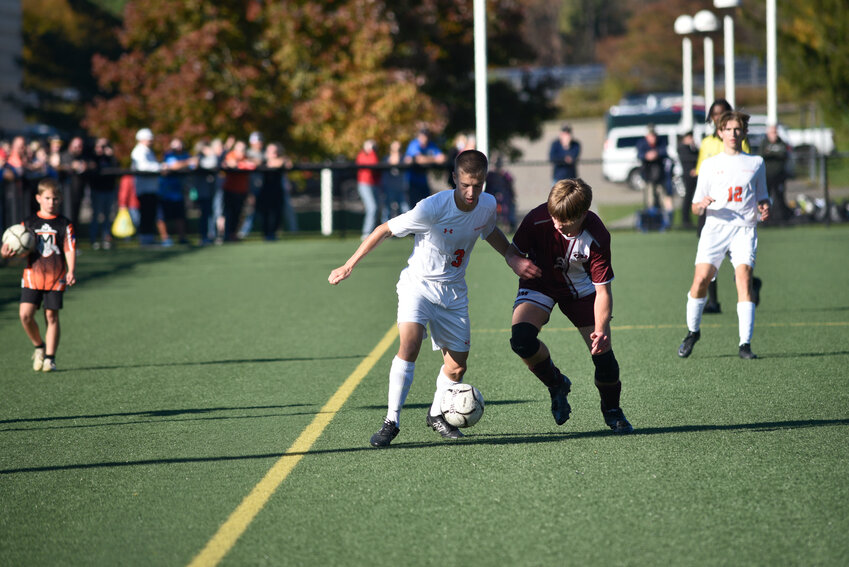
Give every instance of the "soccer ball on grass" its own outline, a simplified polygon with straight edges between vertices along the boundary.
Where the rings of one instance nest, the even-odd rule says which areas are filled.
[[[7,245],[18,257],[31,252],[35,243],[35,236],[21,224],[16,224],[5,230],[2,236],[2,243]]]
[[[440,408],[444,418],[449,424],[459,428],[471,427],[479,421],[484,411],[484,400],[479,390],[469,384],[459,383],[448,388],[442,398]]]

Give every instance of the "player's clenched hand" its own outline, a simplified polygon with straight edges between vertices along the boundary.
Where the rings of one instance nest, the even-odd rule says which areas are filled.
[[[516,255],[512,255],[507,258],[508,264],[518,276],[524,279],[531,279],[540,277],[542,273],[541,269],[533,263],[530,259]]]
[[[609,348],[610,344],[610,337],[603,332],[595,331],[589,335],[592,341],[591,348],[591,354],[593,355],[600,354]]]
[[[342,281],[350,276],[352,269],[344,265],[340,267],[333,270],[330,274],[328,278],[329,283],[335,285]]]
[[[770,213],[770,204],[766,201],[762,201],[764,202],[758,203],[758,209],[760,213],[760,220],[765,221],[769,219]]]

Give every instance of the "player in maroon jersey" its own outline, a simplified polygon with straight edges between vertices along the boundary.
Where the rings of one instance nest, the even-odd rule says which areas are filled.
[[[557,424],[562,425],[569,417],[571,409],[566,398],[572,383],[553,363],[548,348],[536,337],[548,321],[555,304],[580,332],[590,351],[595,368],[595,383],[601,398],[601,409],[606,424],[616,433],[629,433],[634,431],[619,405],[621,388],[618,363],[612,350],[610,334],[610,321],[612,314],[611,282],[614,276],[611,263],[610,234],[598,216],[589,210],[592,200],[592,188],[580,179],[564,179],[554,184],[547,201],[527,214],[515,234],[506,258],[509,265],[520,258],[529,258],[542,270],[541,277],[529,279],[520,278],[518,293],[513,307],[511,346],[535,375],[549,388],[552,413]]]

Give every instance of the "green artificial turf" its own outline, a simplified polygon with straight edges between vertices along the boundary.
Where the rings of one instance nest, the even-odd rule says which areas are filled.
[[[685,333],[684,308],[696,244],[694,232],[614,233],[614,347],[623,378],[622,406],[636,430],[632,436],[614,437],[601,421],[591,359],[578,334],[558,312],[540,336],[572,383],[572,418],[560,428],[551,419],[546,391],[509,348],[510,311],[517,283],[501,257],[479,241],[468,272],[473,334],[467,381],[480,388],[488,404],[483,418],[460,442],[445,442],[423,423],[442,357],[424,344],[397,438],[387,451],[367,446],[385,414],[387,371],[398,344],[388,348],[220,562],[224,565],[842,565],[847,563],[849,427],[849,285],[849,225],[762,229],[756,274],[765,281],[751,345],[761,359],[746,362],[737,357],[736,297],[729,265],[718,276],[723,313],[705,316],[701,340],[685,361],[674,354]],[[79,260],[78,285],[66,294],[57,373],[34,373],[30,366],[31,349],[17,319],[19,265],[0,269],[0,388],[0,565],[187,565],[309,425],[319,411],[395,323],[395,281],[413,245],[409,238],[388,240],[358,265],[351,279],[333,287],[326,276],[352,253],[359,241],[333,237],[159,252],[134,249],[84,253]]]

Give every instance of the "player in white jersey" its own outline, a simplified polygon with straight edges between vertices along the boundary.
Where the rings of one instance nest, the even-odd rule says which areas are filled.
[[[511,244],[496,225],[496,202],[493,196],[483,192],[488,165],[486,156],[477,150],[467,150],[457,155],[453,177],[456,189],[437,193],[421,201],[410,211],[383,223],[368,236],[345,264],[331,272],[328,281],[334,285],[349,277],[353,269],[362,258],[388,237],[415,234],[414,249],[397,283],[400,346],[391,366],[389,377],[388,410],[381,429],[371,437],[370,444],[375,447],[387,447],[399,432],[400,412],[413,381],[415,364],[429,324],[433,350],[441,349],[444,362],[436,382],[436,390],[426,420],[427,425],[449,440],[463,436],[460,431],[446,422],[441,414],[440,401],[445,391],[455,383],[461,382],[466,371],[470,340],[470,328],[465,274],[471,252],[478,238],[484,239],[503,257]],[[536,277],[540,270],[530,260],[520,259],[509,264],[520,277]]]
[[[702,164],[692,206],[694,214],[706,214],[705,225],[700,237],[695,262],[694,279],[688,295],[686,314],[688,333],[678,350],[679,357],[688,357],[700,336],[700,323],[707,297],[707,286],[714,278],[727,252],[734,268],[738,297],[739,357],[746,359],[757,358],[750,346],[754,325],[755,305],[752,292],[752,275],[757,249],[757,222],[769,218],[770,207],[763,158],[742,153],[742,142],[746,138],[749,116],[740,112],[726,112],[718,119],[717,132],[723,142],[723,151]]]

